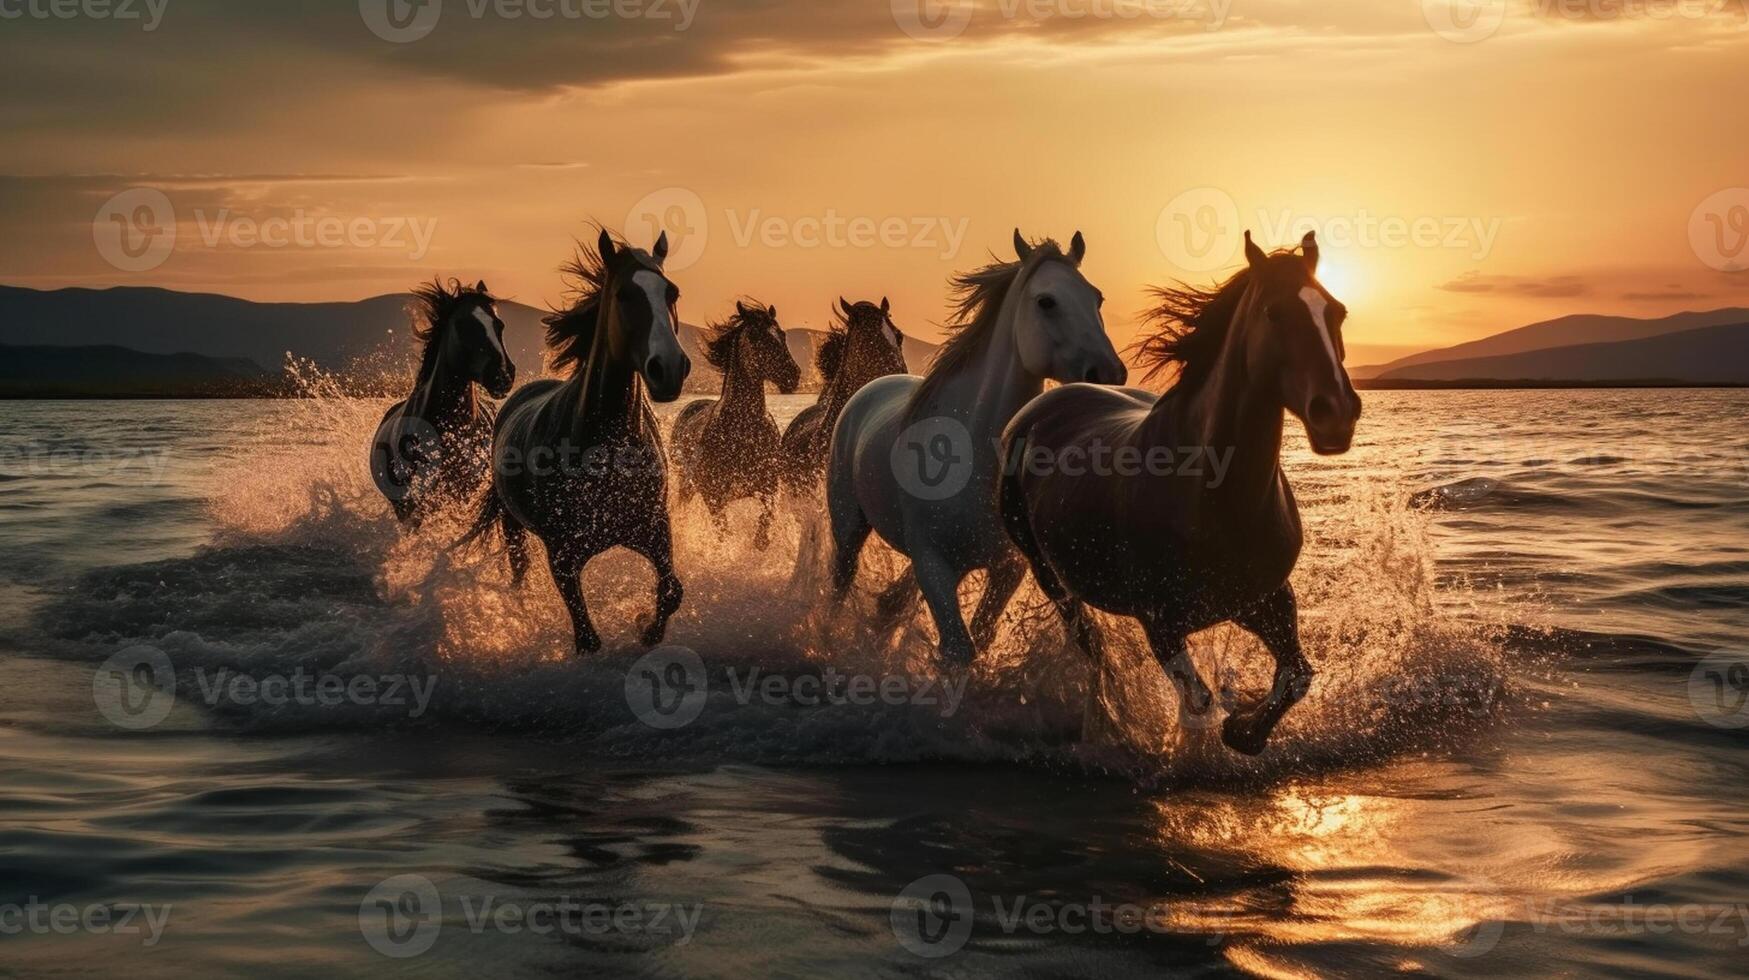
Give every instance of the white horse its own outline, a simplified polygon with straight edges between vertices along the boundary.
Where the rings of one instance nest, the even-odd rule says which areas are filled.
[[[1086,245],[1078,232],[1066,254],[1053,240],[1030,245],[1016,230],[1013,243],[1019,259],[954,277],[957,307],[953,330],[925,377],[895,374],[869,383],[845,405],[832,436],[827,473],[827,501],[833,544],[834,597],[841,600],[855,578],[861,550],[871,529],[911,560],[912,571],[882,597],[883,609],[909,594],[913,576],[937,624],[942,658],[951,665],[966,665],[993,636],[997,619],[1025,573],[1025,563],[1008,539],[995,506],[999,438],[1008,421],[1043,389],[1044,382],[1122,384],[1128,373],[1106,334],[1100,310],[1104,297],[1079,272]],[[987,569],[988,581],[969,633],[958,602],[957,588],[969,572]]]

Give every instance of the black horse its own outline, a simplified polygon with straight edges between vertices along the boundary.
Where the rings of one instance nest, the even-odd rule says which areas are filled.
[[[834,311],[834,325],[816,355],[816,366],[825,383],[815,405],[803,410],[792,421],[782,436],[783,480],[787,489],[797,494],[812,492],[820,482],[833,429],[845,403],[865,385],[880,377],[908,372],[903,352],[903,335],[890,317],[890,304],[884,297],[879,305],[865,301],[852,304],[841,297]]]
[[[552,576],[573,620],[576,651],[595,652],[602,646],[582,593],[581,572],[591,558],[614,547],[625,547],[649,559],[658,574],[655,616],[644,623],[640,639],[646,646],[660,643],[684,592],[673,568],[665,451],[650,399],[667,403],[677,399],[691,366],[676,337],[678,290],[661,269],[669,249],[665,232],[649,252],[630,247],[603,230],[593,251],[584,245],[565,271],[574,279],[576,296],[570,308],[545,318],[553,369],[571,371],[568,380],[544,380],[522,387],[502,407],[492,445],[494,492],[488,495],[469,539],[499,526],[506,536],[515,580],[520,583],[528,565],[524,534],[532,529],[545,543]]]
[[[444,505],[472,499],[487,476],[487,460],[493,428],[493,407],[477,398],[476,385],[484,387],[492,398],[503,398],[514,384],[515,368],[503,345],[504,322],[497,316],[494,299],[483,281],[471,289],[456,281],[434,280],[413,290],[414,336],[424,343],[420,364],[411,395],[387,410],[372,439],[370,462],[373,478],[403,524],[416,528],[427,515]]]

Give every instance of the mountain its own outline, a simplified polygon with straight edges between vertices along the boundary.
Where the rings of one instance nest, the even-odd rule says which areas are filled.
[[[1533,324],[1456,346],[1414,354],[1382,365],[1362,366],[1350,370],[1351,377],[1358,379],[1381,377],[1408,367],[1430,363],[1487,358],[1576,345],[1627,341],[1708,327],[1749,322],[1749,309],[1729,308],[1712,311],[1682,313],[1662,318],[1646,319],[1586,314],[1572,315]]]
[[[232,297],[145,287],[33,289],[0,285],[0,345],[40,348],[102,347],[144,355],[186,356],[248,363],[259,373],[278,377],[289,353],[345,378],[351,391],[381,395],[403,390],[417,347],[411,336],[407,294],[389,294],[352,302],[308,303],[258,303]],[[505,344],[523,381],[544,374],[544,310],[511,301],[500,301],[499,312],[506,325]],[[703,358],[703,329],[682,323],[678,337],[695,366],[686,390],[712,393],[720,388],[720,378]],[[804,328],[787,330],[790,349],[803,369],[804,385],[818,385],[813,366],[814,352],[825,333]],[[48,385],[83,376],[71,362],[38,358],[31,363],[74,372],[66,378],[46,374],[37,379]],[[926,364],[935,347],[907,337],[907,355],[914,371]],[[140,360],[142,370],[161,372],[163,366]],[[102,359],[103,365],[121,364],[113,352]]]
[[[1659,381],[1705,384],[1749,384],[1749,321],[1610,343],[1581,344],[1498,356],[1438,361],[1397,368],[1375,378],[1373,382],[1489,380],[1504,381],[1602,382]]]
[[[78,397],[251,396],[280,393],[281,383],[252,361],[241,358],[214,358],[190,353],[152,354],[115,346],[0,346],[0,397]]]

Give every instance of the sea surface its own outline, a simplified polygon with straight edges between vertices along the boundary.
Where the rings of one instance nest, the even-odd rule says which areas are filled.
[[[1030,583],[970,676],[942,676],[922,611],[892,631],[869,627],[872,596],[900,566],[872,553],[847,610],[825,603],[815,503],[786,500],[769,551],[753,549],[753,504],[738,504],[722,533],[695,503],[676,511],[677,561],[689,593],[657,660],[634,645],[654,578],[637,558],[605,555],[585,580],[608,650],[580,660],[542,562],[518,592],[493,548],[450,551],[463,515],[403,535],[371,481],[364,450],[382,404],[351,401],[0,402],[0,976],[1089,976],[1743,976],[1749,957],[1749,392],[1637,391],[1371,392],[1353,453],[1317,459],[1292,425],[1285,467],[1306,514],[1307,548],[1295,576],[1316,683],[1261,758],[1233,755],[1210,727],[1180,716],[1174,693],[1130,626],[1117,622],[1110,662],[1097,671],[1070,647]],[[1228,704],[1266,686],[1268,657],[1250,637],[1222,627],[1194,639],[1196,663]],[[665,686],[693,655],[707,683]],[[775,398],[784,419],[810,399]]]

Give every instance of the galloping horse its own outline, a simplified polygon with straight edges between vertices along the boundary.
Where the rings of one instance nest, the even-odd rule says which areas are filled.
[[[503,345],[504,322],[497,316],[494,299],[483,281],[470,290],[457,281],[434,280],[413,290],[414,336],[423,342],[421,361],[411,395],[387,410],[372,440],[370,461],[373,478],[403,524],[416,528],[424,517],[443,504],[471,499],[486,476],[494,410],[476,397],[475,385],[484,386],[493,399],[506,396],[514,382],[515,368]]]
[[[889,301],[884,297],[879,305],[865,301],[852,304],[840,297],[831,332],[816,354],[816,365],[825,383],[815,405],[806,408],[794,418],[782,437],[783,473],[785,486],[794,494],[810,493],[818,484],[824,467],[832,433],[843,407],[856,392],[876,378],[908,371],[903,352],[903,335],[891,319]]]
[[[1138,348],[1152,375],[1173,362],[1181,366],[1179,381],[1162,397],[1141,389],[1062,388],[1039,397],[1016,416],[1004,434],[999,504],[1008,531],[1029,560],[1038,583],[1090,657],[1103,658],[1102,641],[1083,604],[1139,619],[1156,657],[1176,683],[1188,713],[1205,714],[1213,698],[1187,654],[1187,635],[1229,620],[1259,636],[1276,660],[1273,688],[1265,698],[1234,711],[1223,723],[1223,741],[1236,752],[1259,754],[1282,715],[1307,693],[1313,673],[1300,648],[1296,600],[1289,578],[1303,544],[1299,513],[1279,460],[1285,410],[1301,420],[1315,453],[1337,455],[1349,449],[1362,406],[1343,366],[1345,308],[1316,279],[1318,248],[1313,234],[1305,235],[1300,255],[1285,250],[1266,256],[1246,234],[1247,267],[1211,292],[1185,288],[1155,290],[1162,303],[1152,317],[1165,328]],[[1069,474],[1049,463],[1069,447],[1098,448],[1111,460],[1130,459],[1129,472]],[[1208,480],[1202,469],[1165,463],[1186,452],[1232,452],[1224,480]]]
[[[647,646],[660,643],[684,593],[672,563],[665,452],[650,401],[671,402],[678,397],[691,366],[676,337],[678,290],[661,270],[669,246],[664,232],[649,253],[617,241],[604,229],[594,251],[581,246],[577,259],[566,268],[577,285],[573,306],[545,318],[553,368],[571,370],[569,380],[545,380],[526,385],[502,406],[492,445],[494,484],[470,538],[499,525],[507,538],[515,581],[520,582],[526,569],[525,533],[531,528],[545,543],[552,576],[573,620],[576,650],[593,653],[602,646],[582,595],[581,572],[591,557],[619,545],[645,556],[658,573],[655,616],[645,624],[640,640]]]
[[[756,533],[755,547],[766,550],[779,486],[780,432],[766,405],[765,383],[772,382],[786,395],[794,392],[800,381],[800,368],[790,353],[774,307],[737,301],[735,315],[726,323],[715,326],[705,348],[707,361],[723,373],[722,397],[690,403],[675,420],[671,434],[675,457],[680,469],[680,499],[683,503],[695,492],[702,495],[720,532],[726,530],[725,510],[730,501],[757,495],[763,506]]]
[[[1008,542],[994,505],[1000,432],[1012,416],[1041,392],[1046,378],[1066,382],[1122,383],[1128,374],[1104,331],[1101,294],[1079,272],[1086,245],[1078,232],[1066,254],[1052,240],[1030,245],[1016,230],[1014,240],[1018,262],[998,263],[952,280],[959,296],[953,335],[939,351],[926,377],[888,376],[868,384],[846,404],[832,437],[827,474],[827,503],[834,544],[833,580],[836,597],[842,598],[855,577],[861,550],[871,529],[906,556],[938,628],[941,657],[951,665],[965,665],[992,638],[997,619],[1024,574],[1024,563]],[[969,633],[958,602],[957,587],[975,569],[988,569],[987,583]]]

